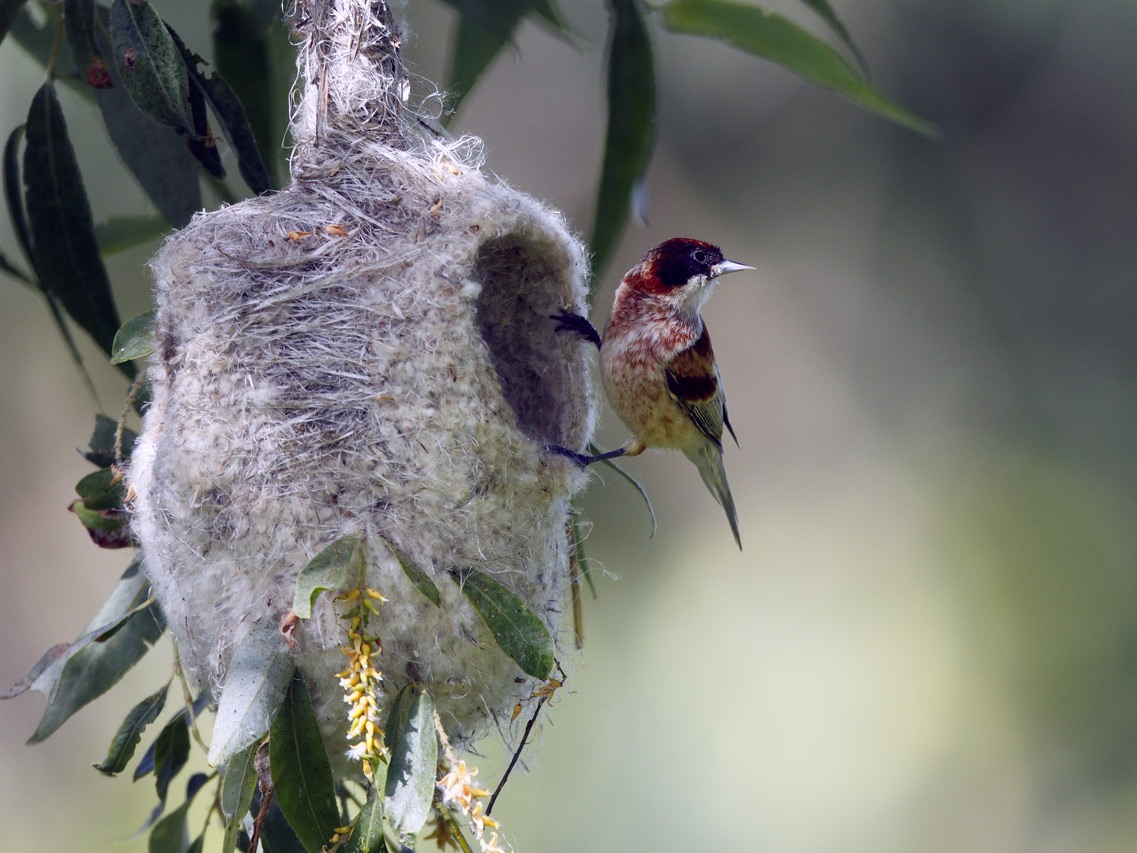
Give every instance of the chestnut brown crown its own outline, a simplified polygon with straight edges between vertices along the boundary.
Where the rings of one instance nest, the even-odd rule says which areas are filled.
[[[649,250],[641,261],[625,278],[626,282],[635,289],[647,292],[664,293],[686,285],[694,278],[710,278],[713,273],[712,268],[724,260],[721,249],[711,243],[691,238],[676,237],[668,240]]]

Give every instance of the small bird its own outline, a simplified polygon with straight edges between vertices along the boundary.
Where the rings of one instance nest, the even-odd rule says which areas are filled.
[[[724,427],[738,444],[727,413],[721,379],[708,332],[699,312],[722,274],[755,268],[727,260],[716,245],[689,238],[671,238],[652,249],[622,278],[602,337],[587,319],[564,309],[551,318],[558,321],[557,331],[572,331],[599,348],[603,386],[609,402],[634,437],[617,450],[590,456],[554,446],[549,449],[585,465],[620,456],[636,456],[648,448],[679,449],[696,465],[707,488],[724,509],[737,544],[741,547],[736,511],[723,464],[722,438]]]

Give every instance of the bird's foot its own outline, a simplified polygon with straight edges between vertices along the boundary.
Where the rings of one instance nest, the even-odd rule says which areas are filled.
[[[574,333],[599,348],[601,347],[601,336],[593,324],[585,317],[562,308],[557,314],[550,315],[550,319],[558,321],[555,331],[559,332],[566,331]]]
[[[624,456],[637,456],[645,450],[645,445],[637,439],[632,439],[618,449],[592,455],[579,453],[558,445],[546,445],[545,450],[550,453],[562,456],[573,461],[582,468],[594,463],[608,460]]]

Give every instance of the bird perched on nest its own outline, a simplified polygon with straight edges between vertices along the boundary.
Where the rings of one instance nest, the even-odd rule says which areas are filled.
[[[725,428],[738,443],[727,414],[721,380],[708,332],[699,312],[722,274],[755,268],[727,260],[716,245],[689,238],[671,238],[652,249],[622,278],[602,337],[586,318],[564,310],[553,316],[558,322],[557,331],[572,331],[599,347],[603,386],[609,402],[634,437],[618,449],[595,455],[580,454],[557,446],[549,449],[584,465],[621,456],[635,456],[648,448],[679,449],[696,465],[707,488],[724,509],[737,544],[741,550],[736,511],[723,464],[722,436]]]

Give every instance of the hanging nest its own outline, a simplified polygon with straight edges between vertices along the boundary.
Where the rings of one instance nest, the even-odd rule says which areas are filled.
[[[313,1],[299,5],[293,23],[301,37],[290,187],[202,215],[167,241],[153,262],[157,294],[157,349],[148,371],[152,399],[129,472],[133,530],[141,545],[145,567],[191,680],[222,701],[231,652],[255,626],[278,625],[290,616],[298,573],[326,545],[350,534],[366,542],[366,583],[387,598],[374,625],[382,639],[383,695],[388,699],[410,681],[427,688],[451,737],[468,742],[538,686],[498,645],[455,581],[453,570],[475,569],[510,590],[559,639],[573,543],[566,522],[582,476],[571,463],[544,450],[551,444],[582,450],[590,438],[596,412],[585,351],[571,336],[555,335],[549,315],[566,306],[583,313],[587,261],[558,212],[483,175],[474,138],[445,141],[425,132],[407,103],[408,80],[399,56],[400,33],[385,2]],[[332,756],[342,755],[348,719],[336,673],[343,668],[344,604],[328,594],[295,629],[293,658],[305,676]],[[428,576],[441,594],[440,607],[426,597],[393,558],[387,542]]]

